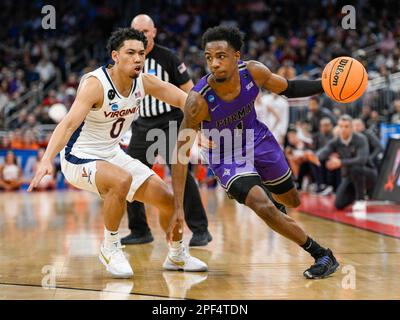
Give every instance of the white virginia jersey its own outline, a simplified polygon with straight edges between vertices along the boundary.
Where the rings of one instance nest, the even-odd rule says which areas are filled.
[[[132,80],[132,88],[128,97],[124,97],[118,92],[109,75],[107,66],[104,66],[84,75],[81,80],[80,87],[84,80],[92,76],[96,77],[102,83],[104,101],[101,107],[90,111],[81,125],[73,134],[67,144],[64,150],[66,160],[73,163],[78,164],[84,163],[98,159],[106,159],[114,156],[120,149],[119,143],[126,131],[130,129],[133,121],[137,119],[141,101],[145,96],[142,79],[142,72],[138,78]]]

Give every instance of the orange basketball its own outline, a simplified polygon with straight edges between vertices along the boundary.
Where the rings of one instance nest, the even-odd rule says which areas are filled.
[[[348,103],[354,101],[363,95],[368,83],[368,76],[366,70],[360,62],[350,57],[343,56],[334,59],[327,64],[324,69],[322,75],[322,85],[325,92],[331,99],[341,103]]]

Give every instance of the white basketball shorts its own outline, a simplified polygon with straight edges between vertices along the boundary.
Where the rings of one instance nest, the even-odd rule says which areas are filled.
[[[132,202],[135,193],[142,184],[151,176],[156,173],[138,160],[131,157],[121,149],[118,152],[114,157],[107,159],[101,159],[89,161],[83,159],[79,159],[73,156],[66,159],[64,149],[60,152],[61,158],[61,168],[65,177],[70,184],[78,188],[96,193],[100,195],[96,185],[95,177],[97,170],[96,166],[98,161],[103,160],[118,166],[129,172],[132,176],[132,182],[126,198],[127,201]]]

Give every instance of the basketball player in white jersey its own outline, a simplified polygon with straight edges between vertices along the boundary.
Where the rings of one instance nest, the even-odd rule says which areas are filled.
[[[99,258],[109,273],[116,277],[132,277],[133,271],[121,248],[118,232],[120,221],[125,211],[126,201],[136,200],[156,206],[160,212],[160,222],[164,230],[167,230],[169,219],[173,212],[173,196],[163,181],[150,169],[139,161],[130,157],[119,147],[119,141],[126,131],[130,129],[132,121],[137,118],[140,101],[148,94],[169,104],[183,108],[187,95],[184,91],[151,75],[141,73],[145,59],[146,38],[142,32],[127,27],[113,32],[108,42],[108,49],[115,63],[114,65],[101,67],[83,76],[74,103],[66,116],[55,129],[41,162],[28,190],[35,188],[43,177],[53,171],[52,160],[61,151],[61,163],[62,171],[69,183],[79,188],[97,193],[105,201],[103,206],[105,227],[104,234],[104,241],[101,246]],[[169,251],[163,266],[166,270],[207,271],[207,265],[198,259],[190,256],[182,242],[183,231],[179,228],[175,228],[172,239],[169,243]]]

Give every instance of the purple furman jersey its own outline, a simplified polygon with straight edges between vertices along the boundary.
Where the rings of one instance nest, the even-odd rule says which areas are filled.
[[[213,142],[214,147],[205,152],[202,152],[223,188],[228,189],[234,180],[241,176],[259,175],[265,185],[274,186],[291,177],[291,172],[281,149],[279,145],[265,124],[257,120],[256,113],[254,106],[255,100],[260,91],[252,76],[248,70],[245,62],[239,61],[238,66],[241,85],[240,94],[234,99],[230,101],[223,100],[219,97],[208,83],[209,74],[202,78],[192,89],[202,95],[207,103],[210,120],[202,122],[201,127],[204,136]]]

